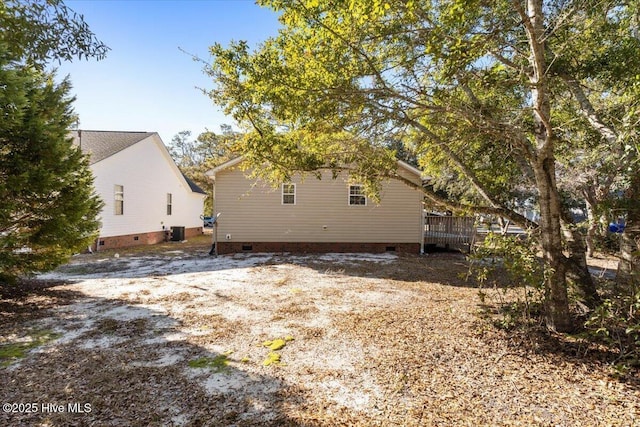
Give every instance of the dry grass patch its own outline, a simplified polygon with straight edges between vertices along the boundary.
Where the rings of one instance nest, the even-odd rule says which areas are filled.
[[[123,321],[111,318],[105,318],[96,322],[94,330],[86,334],[86,336],[93,337],[97,335],[117,335],[129,337],[137,337],[150,332],[148,319],[142,318]]]
[[[151,302],[162,304],[164,302],[168,302],[172,304],[177,303],[190,303],[196,297],[192,293],[186,292],[178,292],[168,295],[164,295],[161,297],[156,297],[148,300]]]
[[[288,303],[284,303],[273,311],[275,315],[274,318],[282,319],[295,318],[299,319],[314,315],[318,313],[319,309],[314,305],[301,301],[296,300]]]
[[[139,269],[91,277],[35,295],[7,297],[0,302],[8,311],[10,323],[0,325],[0,339],[22,333],[35,325],[60,333],[60,337],[26,353],[23,359],[1,372],[0,400],[7,402],[88,402],[93,406],[90,414],[0,414],[0,425],[207,426],[424,426],[475,425],[509,426],[640,425],[640,393],[638,384],[611,377],[607,356],[564,337],[496,329],[483,316],[497,314],[498,301],[491,297],[481,307],[477,290],[462,279],[467,267],[461,255],[436,254],[427,256],[355,255],[202,257],[203,249],[181,250],[176,254],[155,252],[159,277],[155,280]],[[125,265],[144,265],[125,259]],[[136,251],[134,258],[147,256]]]

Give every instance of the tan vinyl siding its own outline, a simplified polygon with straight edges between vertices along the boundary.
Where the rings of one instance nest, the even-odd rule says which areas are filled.
[[[383,184],[380,205],[368,199],[366,206],[349,206],[349,184],[346,180],[346,175],[341,175],[336,179],[332,179],[330,171],[323,171],[321,180],[307,175],[303,181],[297,176],[290,182],[295,183],[295,204],[283,204],[281,186],[274,188],[266,184],[245,178],[245,173],[236,166],[217,172],[215,180],[215,195],[216,211],[221,213],[218,231],[219,241],[244,242],[312,242],[415,243],[420,241],[422,224],[421,193],[396,180],[389,180]],[[419,183],[421,178],[400,168],[402,175]],[[232,239],[225,239],[229,233]]]

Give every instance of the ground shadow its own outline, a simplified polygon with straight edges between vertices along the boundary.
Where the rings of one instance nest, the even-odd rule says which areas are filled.
[[[270,262],[274,254],[239,254],[219,256],[210,256],[206,250],[188,250],[176,249],[176,250],[146,254],[144,252],[104,254],[84,254],[74,259],[69,263],[60,267],[53,272],[40,276],[46,280],[58,280],[62,277],[68,281],[80,281],[88,279],[111,278],[127,278],[131,279],[159,277],[170,275],[219,271],[250,267]]]
[[[383,279],[407,282],[416,282],[437,283],[448,286],[476,288],[476,284],[467,280],[468,262],[465,255],[456,251],[442,251],[422,255],[406,254],[361,254],[343,254],[310,254],[306,256],[294,256],[290,255],[274,256],[273,262],[299,264],[322,273],[329,272],[338,272],[347,276]]]
[[[385,279],[409,282],[435,282],[450,286],[463,287],[476,287],[475,283],[467,280],[468,262],[465,255],[457,251],[446,251],[440,250],[420,255],[397,253],[368,254],[352,253],[303,253],[299,254],[287,253],[241,253],[210,256],[207,247],[201,245],[185,248],[178,246],[167,246],[168,250],[159,250],[155,247],[150,253],[140,250],[88,255],[84,254],[75,258],[68,264],[60,267],[52,274],[41,276],[46,279],[80,280],[102,278],[128,278],[132,279],[158,277],[179,274],[201,273],[277,264],[295,264],[311,268],[319,272],[339,272],[348,276]]]
[[[52,335],[52,340],[27,352],[26,357],[0,365],[0,400],[11,405],[0,412],[0,425],[23,426],[39,425],[166,426],[177,425],[236,426],[311,426],[315,424],[292,419],[286,412],[286,402],[303,402],[305,391],[269,373],[267,369],[248,372],[232,356],[217,353],[182,339],[181,321],[166,314],[122,300],[90,297],[82,293],[46,285],[40,286],[32,282],[27,289],[14,290],[13,295],[0,301],[2,320],[0,335],[4,345],[45,330]]]
[[[530,354],[542,355],[543,357],[558,360],[558,366],[567,363],[580,367],[589,366],[595,368],[609,367],[610,380],[624,383],[635,390],[640,390],[640,366],[627,366],[622,369],[615,369],[616,366],[623,366],[618,349],[610,345],[605,345],[603,341],[590,336],[579,330],[571,334],[561,334],[548,331],[542,324],[536,326],[520,327],[505,331],[503,339],[512,349],[514,354],[518,354],[525,358]]]

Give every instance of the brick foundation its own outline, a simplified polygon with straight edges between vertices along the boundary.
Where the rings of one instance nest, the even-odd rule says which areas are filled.
[[[156,231],[158,232],[153,232],[116,236],[104,237],[100,237],[97,242],[92,245],[92,250],[97,251],[108,249],[131,247],[135,246],[155,244],[170,240],[170,234],[167,234],[166,231]],[[185,239],[203,234],[202,227],[196,227],[194,228],[185,228]]]
[[[391,251],[406,253],[420,253],[420,243],[357,243],[335,242],[248,242],[244,243],[228,242],[218,242],[218,253],[221,254],[247,252],[272,252],[276,253],[281,252],[304,253],[330,253],[334,252],[341,253],[352,252],[359,253],[379,253]]]

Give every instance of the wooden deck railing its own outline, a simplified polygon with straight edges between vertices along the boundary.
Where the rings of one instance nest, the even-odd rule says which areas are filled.
[[[425,220],[424,241],[425,245],[433,245],[445,248],[457,249],[462,251],[469,252],[474,244],[476,232],[475,222],[475,218],[471,217],[438,216],[434,215],[425,215]]]

